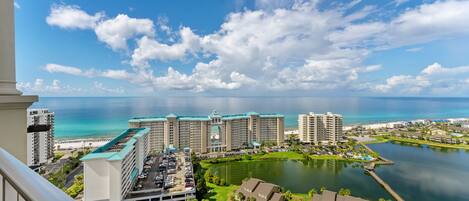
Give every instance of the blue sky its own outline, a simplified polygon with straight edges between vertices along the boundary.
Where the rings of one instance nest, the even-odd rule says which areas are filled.
[[[187,95],[243,96],[256,95],[335,96],[467,96],[469,92],[469,60],[467,56],[467,47],[469,43],[469,1],[416,1],[403,0],[385,1],[373,0],[335,1],[249,0],[223,1],[218,0],[196,1],[97,1],[91,4],[87,1],[33,1],[15,0],[16,28],[16,55],[18,88],[26,94],[38,94],[44,96],[132,96]]]

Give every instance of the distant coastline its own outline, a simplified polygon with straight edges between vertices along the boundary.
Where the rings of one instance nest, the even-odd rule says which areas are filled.
[[[56,138],[55,142],[55,146],[59,145],[62,148],[71,147],[73,148],[90,147],[92,148],[103,144],[105,144],[101,142],[106,142],[113,138],[115,135],[110,134],[106,135],[99,135],[87,137],[79,136],[76,138],[72,137],[68,137]],[[469,120],[469,117],[456,117],[454,118],[439,118],[421,119],[417,119],[397,121],[382,121],[374,123],[370,123],[348,124],[344,125],[344,130],[348,130],[356,126],[373,127],[377,127],[381,126],[385,124],[390,124],[397,123],[414,121],[433,120],[445,120],[464,119]],[[297,132],[298,127],[285,127],[286,134],[291,134]]]
[[[208,114],[215,109],[222,114],[230,114],[254,111],[263,113],[276,112],[285,115],[285,129],[290,130],[297,129],[298,113],[314,112],[319,113],[330,112],[342,114],[344,118],[344,126],[361,125],[399,121],[409,121],[413,119],[429,119],[463,117],[469,117],[469,98],[415,98],[393,97],[289,97],[160,97],[69,97],[65,98],[43,97],[37,102],[33,104],[32,108],[47,108],[55,113],[55,139],[60,140],[112,138],[128,127],[128,120],[133,117],[163,115],[174,113],[181,115],[201,115]]]

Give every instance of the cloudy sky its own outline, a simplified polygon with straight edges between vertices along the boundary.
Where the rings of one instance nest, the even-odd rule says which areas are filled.
[[[17,87],[26,94],[38,94],[44,96],[151,96],[170,95],[264,96],[469,96],[469,1],[443,0],[439,1],[417,0],[354,0],[348,1],[304,0],[215,0],[193,1],[178,0],[166,1],[114,1],[110,0],[92,1],[37,1],[15,0],[16,30]]]

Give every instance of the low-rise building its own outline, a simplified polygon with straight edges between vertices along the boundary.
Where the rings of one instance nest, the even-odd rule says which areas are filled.
[[[275,184],[267,183],[259,179],[253,178],[251,178],[246,181],[243,181],[243,182],[238,190],[236,190],[236,197],[239,193],[241,194],[246,198],[254,198],[258,201],[283,201],[284,197],[282,193],[281,192],[281,188]]]
[[[28,109],[27,114],[27,165],[32,167],[40,165],[46,163],[53,158],[54,154],[54,113],[49,111],[46,109]]]
[[[313,196],[312,201],[366,201],[366,200],[361,198],[350,196],[344,196],[332,191],[325,190],[320,194],[316,194]]]
[[[114,201],[123,200],[132,187],[136,180],[138,175],[143,169],[143,163],[150,152],[148,136],[149,128],[131,128],[126,130],[109,142],[103,146],[98,148],[81,159],[84,165],[84,200],[109,200]]]
[[[457,144],[463,142],[460,140],[447,135],[433,135],[428,138],[430,141],[442,143],[451,144]]]

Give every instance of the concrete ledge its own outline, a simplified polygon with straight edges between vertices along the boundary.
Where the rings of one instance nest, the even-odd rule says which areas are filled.
[[[38,96],[32,96],[34,95],[29,96],[9,95],[0,95],[0,110],[17,109],[25,109],[29,107],[33,102],[37,102],[38,100]]]

